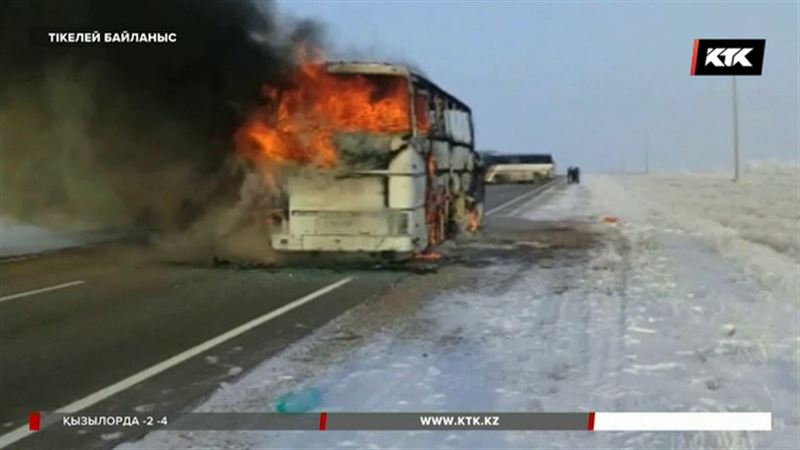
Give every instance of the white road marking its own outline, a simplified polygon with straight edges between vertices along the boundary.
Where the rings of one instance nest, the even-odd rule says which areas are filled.
[[[24,292],[18,293],[0,297],[0,302],[6,301],[38,294],[52,291],[62,289],[69,287],[80,285],[86,282],[83,280],[78,280],[74,281],[56,285],[47,287]]]
[[[538,193],[555,184],[560,179],[554,179],[546,184],[539,187],[530,191],[524,193],[488,211],[485,215],[488,216],[494,214],[510,205],[523,199],[526,199]]]
[[[537,205],[545,203],[551,198],[555,195],[559,193],[559,191],[552,189],[545,189],[532,197],[524,200],[513,206],[511,210],[505,212],[509,216],[515,216],[519,213],[526,212],[526,210],[530,210],[531,205],[530,204],[532,200],[536,200]]]
[[[71,414],[76,413],[156,375],[235,337],[276,318],[340,287],[352,281],[353,277],[346,277],[272,311],[208,340],[113,384],[58,409],[54,412],[62,414]],[[31,434],[27,423],[0,437],[0,448],[3,448]]]

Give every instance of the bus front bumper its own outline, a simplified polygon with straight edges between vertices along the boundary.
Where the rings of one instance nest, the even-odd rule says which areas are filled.
[[[279,233],[271,235],[272,248],[279,251],[296,252],[380,252],[392,252],[403,253],[419,251],[419,245],[414,238],[407,236],[342,235],[303,235],[297,236]]]

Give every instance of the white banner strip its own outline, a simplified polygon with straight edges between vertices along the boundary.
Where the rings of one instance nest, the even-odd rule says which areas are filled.
[[[771,431],[771,412],[698,412],[694,413],[680,412],[595,412],[594,431],[634,431],[638,430],[657,431]]]

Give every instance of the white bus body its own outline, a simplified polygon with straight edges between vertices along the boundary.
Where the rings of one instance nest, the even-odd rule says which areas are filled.
[[[487,167],[485,175],[485,182],[490,184],[511,183],[536,182],[554,178],[556,169],[554,161],[550,155],[493,155],[490,162],[487,162]]]

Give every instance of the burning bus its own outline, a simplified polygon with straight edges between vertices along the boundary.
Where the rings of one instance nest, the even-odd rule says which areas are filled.
[[[311,62],[300,66],[283,87],[265,86],[264,93],[270,105],[248,121],[237,134],[237,148],[252,160],[267,160],[266,166],[314,167],[313,171],[295,169],[276,174],[282,194],[274,214],[271,244],[275,250],[291,252],[365,252],[387,255],[400,259],[419,254],[430,254],[436,246],[459,232],[478,230],[483,220],[483,181],[481,160],[475,149],[471,111],[468,106],[423,76],[403,65],[367,62]]]

